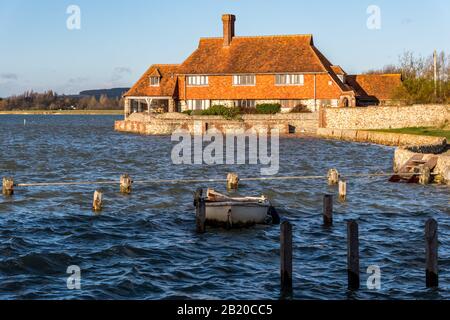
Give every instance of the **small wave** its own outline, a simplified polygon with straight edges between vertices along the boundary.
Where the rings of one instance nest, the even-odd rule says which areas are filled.
[[[16,258],[0,261],[0,270],[6,274],[21,274],[54,275],[58,275],[65,274],[67,267],[73,264],[76,259],[64,253],[32,253]]]

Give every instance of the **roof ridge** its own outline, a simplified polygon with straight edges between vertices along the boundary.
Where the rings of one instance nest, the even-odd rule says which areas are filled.
[[[313,37],[313,34],[283,34],[279,35],[265,35],[245,36],[234,36],[233,39],[236,38],[236,39],[255,38],[264,38],[283,37]],[[200,40],[206,40],[210,39],[221,40],[224,38],[222,37],[200,37]]]
[[[353,74],[349,76],[400,76],[403,74],[399,73],[374,73],[372,74]]]
[[[179,66],[182,64],[155,64],[151,65],[156,67],[157,66]]]

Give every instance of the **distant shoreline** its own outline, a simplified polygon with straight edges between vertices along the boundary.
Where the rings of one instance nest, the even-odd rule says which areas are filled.
[[[123,110],[22,110],[24,111],[18,110],[12,111],[0,111],[0,115],[123,115]]]

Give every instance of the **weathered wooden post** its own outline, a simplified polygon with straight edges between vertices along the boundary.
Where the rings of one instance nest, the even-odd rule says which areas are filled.
[[[288,294],[292,292],[292,224],[286,221],[281,224],[280,247],[280,256],[281,264],[280,268],[281,274],[281,290],[283,294]]]
[[[426,287],[431,288],[438,287],[438,229],[438,225],[437,221],[433,219],[429,219],[426,223],[425,228],[426,250]]]
[[[420,170],[419,183],[423,185],[426,185],[430,183],[431,181],[431,172],[429,167],[425,166],[423,166]]]
[[[359,248],[359,236],[358,223],[353,220],[349,220],[347,226],[347,237],[348,247],[347,260],[348,268],[347,266],[348,274],[348,288],[351,290],[356,290],[360,288],[360,279]]]
[[[346,200],[347,192],[347,185],[346,181],[342,180],[340,180],[339,183],[339,200],[343,202],[347,201]]]
[[[238,189],[239,181],[239,176],[235,173],[229,173],[227,177],[227,189],[230,190],[236,190]]]
[[[206,219],[206,207],[205,200],[203,196],[203,189],[198,189],[195,195],[194,203],[196,207],[196,227],[197,233],[205,233],[206,231],[205,223]]]
[[[14,179],[11,177],[4,177],[2,183],[3,181],[2,187],[2,191],[3,195],[8,196],[10,196],[14,194]]]
[[[103,193],[99,191],[95,191],[94,193],[93,202],[93,210],[94,212],[98,212],[102,211],[103,205]]]
[[[120,192],[124,194],[130,194],[132,189],[132,180],[128,174],[125,174],[120,177]]]
[[[323,196],[323,220],[324,226],[332,226],[333,222],[333,196],[328,194]]]
[[[339,177],[340,177],[338,170],[334,169],[330,169],[328,172],[328,183],[330,186],[333,185],[337,185],[339,181]]]

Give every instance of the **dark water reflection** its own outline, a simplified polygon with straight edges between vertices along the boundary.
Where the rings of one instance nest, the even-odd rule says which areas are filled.
[[[196,235],[191,192],[202,184],[185,185],[137,186],[130,197],[119,194],[116,186],[102,186],[105,196],[105,210],[101,216],[93,217],[91,210],[93,186],[18,189],[14,198],[0,198],[0,298],[59,299],[83,298],[90,299],[169,299],[176,298],[279,299],[279,228],[262,226],[247,230],[226,231],[219,229],[209,229],[206,235]],[[337,191],[319,180],[246,182],[241,189],[249,194],[267,194],[282,211],[283,217],[294,223],[294,298],[302,299],[450,299],[449,280],[450,252],[447,245],[450,239],[449,187],[390,184],[383,178],[359,178],[348,181],[349,197],[345,204],[335,203],[335,226],[329,230],[321,227],[322,193]],[[114,179],[126,171],[136,179],[223,178],[228,171],[237,170],[242,177],[259,175],[259,166],[173,166],[170,159],[171,143],[169,137],[147,137],[115,133],[111,128],[116,117],[108,116],[0,116],[0,176],[12,175],[17,182]],[[391,171],[393,149],[379,146],[306,139],[282,139],[280,175],[323,175],[332,166],[348,173]],[[346,224],[347,219],[358,219],[360,224],[361,262],[362,272],[370,265],[379,265],[382,271],[382,289],[376,292],[365,289],[366,274],[362,273],[362,290],[350,294],[346,289]],[[432,216],[440,223],[440,290],[424,289],[424,222]],[[82,270],[82,291],[69,291],[66,286],[66,268],[71,265],[79,265]],[[209,184],[223,192],[223,185]]]

